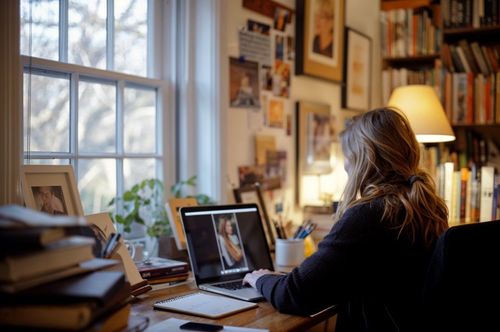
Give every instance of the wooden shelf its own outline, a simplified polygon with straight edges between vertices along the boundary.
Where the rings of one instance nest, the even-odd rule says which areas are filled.
[[[500,123],[493,124],[479,124],[465,125],[467,124],[451,125],[455,131],[462,131],[467,130],[471,131],[476,134],[479,135],[488,140],[492,140],[496,145],[500,147]]]
[[[410,8],[416,8],[430,6],[432,2],[432,0],[382,0],[381,3],[381,10],[391,10],[403,8],[405,9]]]
[[[499,39],[500,31],[500,24],[495,26],[488,26],[476,28],[469,27],[457,28],[449,28],[443,29],[443,40],[447,41],[451,40],[464,39],[462,38],[469,39],[467,38],[475,39],[479,39],[490,38],[495,37],[494,41],[498,42],[500,38]]]
[[[384,67],[413,67],[434,66],[434,61],[441,56],[438,54],[431,54],[427,55],[421,55],[405,57],[386,57],[382,59],[384,63]]]

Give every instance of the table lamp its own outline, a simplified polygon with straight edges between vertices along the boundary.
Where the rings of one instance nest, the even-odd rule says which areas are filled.
[[[421,143],[425,143],[446,142],[455,140],[455,136],[441,104],[435,92],[432,87],[424,85],[409,85],[395,88],[388,102],[388,106],[394,107],[402,111],[407,117],[414,132],[415,132],[417,141]]]

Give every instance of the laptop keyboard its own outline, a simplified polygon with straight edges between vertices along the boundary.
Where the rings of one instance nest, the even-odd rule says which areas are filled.
[[[221,288],[230,290],[234,290],[246,288],[250,288],[251,286],[248,284],[242,284],[242,281],[240,280],[236,280],[238,281],[232,281],[224,283],[216,284],[213,285],[213,286]]]

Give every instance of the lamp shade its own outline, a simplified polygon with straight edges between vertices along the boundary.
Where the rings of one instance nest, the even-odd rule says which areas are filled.
[[[417,141],[421,143],[446,142],[455,140],[454,134],[440,102],[432,87],[424,85],[409,85],[396,88],[392,93],[387,106],[394,107],[402,111],[407,117],[413,130],[415,131]]]

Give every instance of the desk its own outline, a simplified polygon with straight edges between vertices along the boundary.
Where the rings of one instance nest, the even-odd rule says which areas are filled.
[[[132,314],[146,316],[150,318],[149,327],[171,317],[193,321],[235,326],[268,329],[272,332],[277,331],[303,331],[317,325],[334,316],[336,312],[334,307],[321,313],[314,317],[305,317],[282,314],[275,310],[269,302],[258,302],[258,308],[252,309],[238,313],[216,320],[207,319],[202,317],[180,314],[168,311],[158,310],[153,309],[154,302],[196,291],[197,289],[193,280],[189,282],[175,286],[151,291],[147,293],[140,295],[134,300],[132,307]]]

